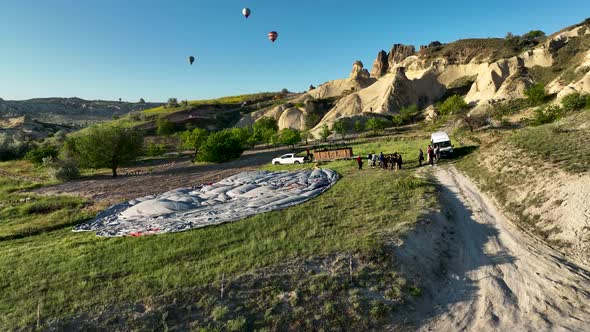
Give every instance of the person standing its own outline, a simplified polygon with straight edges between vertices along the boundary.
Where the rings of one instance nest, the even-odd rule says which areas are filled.
[[[374,152],[372,158],[372,167],[374,168],[376,166],[377,156]]]
[[[435,151],[435,155],[437,163],[441,158],[440,150],[440,146],[436,146]]]
[[[397,158],[397,168],[398,170],[402,168],[403,161],[402,156],[400,153]]]
[[[420,147],[418,156],[419,166],[422,166],[422,162],[424,161],[424,154],[421,148]]]
[[[362,159],[360,155],[359,154],[357,158],[358,168],[359,170],[363,170],[362,169],[363,162]]]
[[[379,159],[379,166],[382,168],[384,168],[385,156],[384,158],[383,152],[380,152]]]
[[[428,158],[428,162],[432,167],[434,163],[434,151],[431,146],[432,145],[428,145],[427,152]]]

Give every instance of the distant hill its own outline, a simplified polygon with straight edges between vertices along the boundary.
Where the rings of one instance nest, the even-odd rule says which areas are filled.
[[[137,103],[97,100],[86,100],[78,98],[41,98],[19,101],[6,100],[0,99],[0,118],[15,118],[26,116],[32,120],[39,121],[51,124],[84,126],[100,122],[111,120],[115,117],[119,117],[132,112],[152,108],[161,105],[161,103]]]

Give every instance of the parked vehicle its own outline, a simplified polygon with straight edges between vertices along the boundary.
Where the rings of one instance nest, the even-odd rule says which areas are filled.
[[[293,153],[289,153],[276,158],[272,159],[272,164],[276,165],[287,164],[303,164],[305,161],[305,157],[298,157]]]
[[[431,138],[431,143],[433,148],[440,147],[440,153],[442,157],[451,157],[453,153],[453,146],[449,137],[446,132],[439,131],[432,133]]]

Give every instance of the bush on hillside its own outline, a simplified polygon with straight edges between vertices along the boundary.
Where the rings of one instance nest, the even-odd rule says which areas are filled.
[[[222,131],[211,134],[203,144],[197,157],[197,161],[210,162],[222,162],[231,160],[240,157],[244,150],[244,148],[240,143],[239,139],[233,135],[230,130],[224,130]]]
[[[42,163],[47,172],[49,176],[52,180],[64,181],[76,179],[80,175],[77,162],[72,159],[59,159],[50,156],[43,158]]]
[[[417,105],[412,105],[408,107],[406,107],[401,109],[399,114],[393,116],[392,119],[394,126],[400,126],[412,123],[414,123],[415,120],[419,112],[419,109]]]
[[[551,105],[546,107],[542,107],[535,110],[535,115],[530,121],[530,125],[535,126],[551,123],[559,119],[562,113],[562,109],[556,105]]]
[[[253,134],[253,131],[251,127],[246,127],[240,128],[236,127],[231,129],[231,131],[232,135],[238,139],[241,145],[244,149],[247,148],[254,146],[252,138]]]
[[[451,114],[458,115],[467,111],[469,107],[467,103],[465,102],[464,98],[458,95],[453,95],[445,100],[438,108],[440,113],[443,115]]]
[[[59,152],[58,149],[52,146],[47,146],[43,147],[34,148],[26,153],[25,158],[26,159],[37,165],[43,165],[43,159],[48,157],[57,158]]]
[[[524,92],[531,106],[539,105],[545,102],[547,97],[545,92],[545,88],[544,85],[540,84],[534,84],[534,85],[527,89]]]
[[[363,131],[364,130],[364,126],[363,124],[360,120],[356,120],[354,124],[354,128],[355,132],[359,133]]]
[[[156,123],[156,134],[159,136],[168,136],[174,133],[176,128],[174,123],[165,118],[159,118]]]
[[[574,93],[567,95],[562,99],[561,103],[564,111],[569,112],[574,111],[578,111],[583,109],[586,107],[587,99],[588,96],[585,96],[578,93]]]

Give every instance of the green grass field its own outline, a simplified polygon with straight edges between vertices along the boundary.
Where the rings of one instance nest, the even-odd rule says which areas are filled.
[[[0,329],[30,328],[36,324],[38,306],[44,321],[75,316],[83,313],[91,315],[113,306],[132,303],[145,303],[154,298],[170,296],[198,290],[219,280],[223,272],[230,279],[244,273],[306,257],[319,257],[341,253],[369,256],[373,252],[381,250],[386,242],[409,231],[428,205],[434,204],[432,196],[433,186],[428,179],[415,176],[413,168],[396,172],[373,169],[357,171],[355,161],[340,161],[324,165],[339,172],[343,177],[333,188],[314,200],[285,210],[262,214],[237,222],[180,233],[138,238],[100,238],[91,233],[73,233],[70,226],[89,217],[82,199],[64,196],[39,198],[30,202],[7,206],[0,209],[0,234],[7,237],[0,240]],[[371,150],[381,150],[385,153],[399,152],[408,154],[406,161],[412,162],[413,149],[425,142],[407,141],[390,141],[356,146],[355,152],[367,153]],[[2,199],[11,200],[22,196],[13,192],[14,188],[33,186],[24,182],[3,180]],[[36,230],[29,235],[24,231],[27,227]]]
[[[583,111],[555,123],[520,130],[510,137],[509,141],[517,147],[539,160],[553,163],[567,172],[572,173],[578,173],[590,171],[590,129],[587,125],[590,121],[590,111]]]

